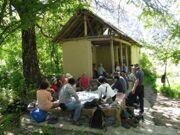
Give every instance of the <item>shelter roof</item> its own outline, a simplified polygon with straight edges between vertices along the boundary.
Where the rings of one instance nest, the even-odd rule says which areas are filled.
[[[106,36],[113,36],[117,38],[117,37],[124,40],[129,42],[140,46],[140,44],[133,39],[122,31],[113,25],[102,18],[91,11],[86,9],[84,9],[79,11],[71,17],[67,23],[62,28],[54,38],[53,41],[57,43],[60,42],[62,42],[66,40],[71,39],[83,37],[96,37],[101,36],[99,37]]]

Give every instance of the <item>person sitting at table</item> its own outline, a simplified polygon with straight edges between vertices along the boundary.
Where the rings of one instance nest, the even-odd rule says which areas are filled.
[[[106,76],[106,72],[103,66],[103,64],[99,64],[97,71],[99,77],[100,76]]]
[[[76,82],[74,78],[70,78],[69,80],[68,78],[68,83],[63,86],[59,94],[59,100],[60,104],[64,104],[65,105],[67,110],[70,111],[74,111],[73,118],[73,124],[79,125],[80,123],[78,121],[80,117],[81,109],[82,108],[78,95],[76,93],[75,86]],[[75,99],[75,101],[72,100],[72,97],[76,98]]]
[[[93,74],[93,79],[99,78],[98,77],[97,67],[96,64],[93,64],[93,70],[92,68]]]
[[[90,86],[90,81],[88,77],[85,73],[83,73],[80,78],[79,81],[79,86],[81,90],[88,90]]]
[[[113,90],[112,89],[110,85],[108,84],[103,76],[100,76],[98,80],[100,84],[100,86],[99,86],[97,91],[99,95],[99,99],[100,99],[104,98],[102,99],[106,101],[105,102],[109,99],[112,99],[112,101],[115,101],[116,97],[116,92]]]
[[[59,106],[59,103],[57,102],[52,102],[53,98],[51,94],[51,90],[49,86],[50,86],[49,81],[47,79],[43,79],[38,90],[37,90],[36,94],[38,106],[38,108],[44,111],[48,111],[48,110]]]
[[[58,82],[56,77],[53,77],[51,80],[51,87],[50,85],[52,96],[54,101],[57,100],[58,100]]]
[[[115,81],[112,85],[112,89],[118,92],[120,92],[125,93],[126,91],[126,83],[125,79],[121,76],[117,74],[116,73],[114,77]]]

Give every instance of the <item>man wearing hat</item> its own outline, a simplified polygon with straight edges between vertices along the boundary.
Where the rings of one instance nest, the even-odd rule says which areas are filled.
[[[132,93],[139,98],[140,108],[140,112],[138,113],[143,114],[144,110],[144,86],[143,82],[144,78],[144,73],[141,68],[140,68],[138,64],[136,64],[134,65],[135,71],[135,80],[134,85],[132,89]]]

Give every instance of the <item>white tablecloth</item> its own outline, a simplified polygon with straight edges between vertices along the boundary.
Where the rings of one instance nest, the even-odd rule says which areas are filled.
[[[81,102],[81,104],[83,104],[88,101],[89,102],[93,100],[94,99],[99,99],[99,94],[94,92],[91,92],[84,91],[80,92],[77,92],[78,97],[79,95],[79,99]]]

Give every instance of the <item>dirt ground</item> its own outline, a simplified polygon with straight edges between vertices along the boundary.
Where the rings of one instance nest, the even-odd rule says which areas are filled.
[[[58,123],[54,125],[47,125],[52,127],[55,128],[53,132],[54,135],[62,135],[60,134],[69,135],[117,135],[121,134],[122,135],[180,135],[180,100],[167,98],[161,95],[154,92],[151,87],[145,87],[145,97],[144,101],[145,107],[145,112],[144,114],[145,120],[144,122],[140,122],[139,127],[135,128],[126,129],[120,126],[116,127],[115,127],[111,125],[108,126],[106,131],[93,129],[88,126],[89,125],[76,126],[72,125],[68,122],[62,122],[64,121],[59,119],[59,123]],[[35,124],[35,129],[39,126],[45,126],[42,124]],[[28,125],[24,123],[25,124],[26,130]],[[60,128],[61,126],[62,124],[64,128]],[[28,126],[28,128],[31,132],[32,130],[31,128],[30,130]]]
[[[162,95],[158,93],[158,94],[154,92],[153,91],[151,87],[146,87],[145,90],[145,97],[149,102],[150,103],[152,108],[151,107],[151,111],[153,118],[154,124],[158,126],[162,126],[171,127],[175,129],[180,129],[180,99],[173,99],[165,97]]]

